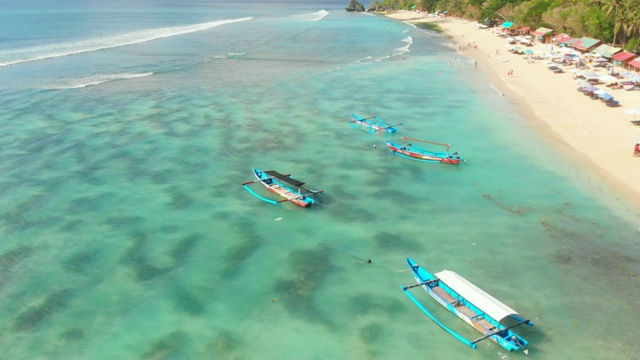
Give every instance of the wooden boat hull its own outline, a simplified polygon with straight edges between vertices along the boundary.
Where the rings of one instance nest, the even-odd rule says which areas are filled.
[[[387,123],[376,117],[374,117],[371,119],[363,118],[352,113],[352,120],[348,123],[357,129],[364,128],[366,132],[373,133],[393,133],[397,132],[397,128],[395,126],[387,124]]]
[[[410,159],[426,162],[456,165],[465,160],[458,156],[444,152],[433,152],[425,150],[415,146],[397,144],[387,141],[386,144],[390,151],[399,156]]]
[[[311,197],[302,195],[297,192],[293,189],[275,179],[270,177],[265,173],[261,171],[256,168],[253,169],[255,176],[264,187],[268,190],[282,197],[288,201],[302,207],[308,207],[314,204],[315,200]]]
[[[510,328],[500,323],[486,314],[481,310],[456,293],[436,277],[417,264],[411,259],[407,258],[407,262],[418,284],[427,283],[421,286],[430,296],[443,306],[484,335],[500,345],[504,348],[510,351],[515,351],[523,348],[528,345],[528,341],[511,331]],[[523,320],[520,322],[533,325],[529,320]],[[475,341],[471,344],[474,344],[479,341]]]

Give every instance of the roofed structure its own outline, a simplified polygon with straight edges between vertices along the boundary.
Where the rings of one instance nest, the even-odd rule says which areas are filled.
[[[584,52],[586,52],[590,51],[598,46],[602,44],[602,41],[600,40],[587,37],[584,37],[580,39],[580,40],[573,43],[570,45],[575,49]]]

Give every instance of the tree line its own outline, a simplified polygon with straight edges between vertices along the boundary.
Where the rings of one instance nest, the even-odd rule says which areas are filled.
[[[528,26],[534,29],[542,26],[553,29],[556,34],[565,33],[573,37],[591,37],[635,53],[640,52],[640,0],[374,0],[368,7],[368,11],[409,10],[418,10],[432,13],[436,11],[448,11],[448,15],[474,20],[483,23],[500,24],[508,20],[520,27]]]

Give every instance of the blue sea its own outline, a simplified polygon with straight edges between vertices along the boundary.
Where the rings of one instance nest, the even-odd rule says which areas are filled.
[[[455,53],[446,36],[371,14],[345,12],[348,1],[158,1],[0,0],[0,359],[572,359],[640,359],[637,325],[640,263],[640,210],[573,160],[565,158],[499,94],[472,61]],[[527,353],[509,353],[488,339],[471,350],[438,327],[405,296],[399,287],[414,283],[404,258],[410,257],[432,272],[452,269],[535,322],[516,331],[530,342]],[[274,207],[243,190],[242,183],[253,179],[252,168],[284,172],[326,193],[309,210],[287,203]],[[385,151],[385,140],[397,141],[403,136],[450,144],[467,161],[457,166],[422,163],[401,158]],[[412,293],[445,324],[471,340],[481,336],[417,288]],[[402,124],[396,134],[380,135],[358,131],[347,125],[352,113]],[[277,199],[256,184],[252,189],[262,196]]]

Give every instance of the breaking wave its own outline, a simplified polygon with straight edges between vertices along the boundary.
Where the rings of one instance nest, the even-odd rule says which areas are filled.
[[[130,79],[151,76],[155,73],[149,72],[147,73],[127,73],[115,74],[99,75],[77,79],[63,84],[58,85],[46,86],[45,89],[54,90],[74,89],[83,88],[87,87],[101,84],[113,81]]]
[[[325,10],[321,10],[313,13],[302,14],[293,16],[295,19],[303,21],[320,21],[330,13]]]
[[[28,62],[61,57],[129,45],[200,31],[231,23],[249,20],[254,17],[246,17],[237,19],[215,21],[185,26],[171,27],[136,31],[107,37],[95,38],[73,42],[45,45],[14,50],[6,51],[0,51],[0,67],[8,66]]]
[[[410,48],[413,43],[413,38],[410,36],[407,37],[402,39],[402,42],[408,43],[405,46],[394,49],[397,53],[403,53],[410,52]]]

